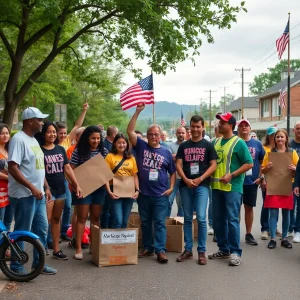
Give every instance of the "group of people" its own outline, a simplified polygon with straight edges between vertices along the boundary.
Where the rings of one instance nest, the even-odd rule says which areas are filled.
[[[14,230],[26,230],[36,232],[46,250],[53,249],[53,257],[62,260],[69,259],[59,247],[60,239],[68,242],[75,250],[74,258],[80,261],[83,257],[83,245],[82,240],[88,215],[92,224],[106,228],[126,228],[134,201],[137,200],[143,236],[143,249],[139,254],[139,258],[156,255],[159,263],[168,263],[166,244],[166,230],[165,219],[171,215],[172,206],[176,197],[178,209],[178,216],[184,216],[184,231],[185,251],[177,258],[177,262],[182,262],[193,257],[193,240],[192,225],[195,212],[198,225],[198,264],[207,265],[207,259],[228,258],[230,266],[240,266],[242,251],[240,244],[240,209],[243,202],[245,211],[246,243],[253,245],[258,244],[252,233],[253,215],[259,185],[263,194],[264,203],[261,213],[261,240],[271,238],[267,248],[276,248],[276,236],[281,236],[281,245],[286,248],[293,248],[287,238],[294,233],[294,242],[300,242],[300,205],[299,201],[300,169],[298,165],[298,153],[300,153],[300,122],[294,126],[295,137],[289,144],[287,131],[273,127],[268,128],[266,138],[263,144],[251,135],[251,123],[245,119],[238,122],[231,113],[216,114],[215,138],[211,141],[205,134],[204,119],[197,114],[191,118],[189,127],[179,126],[176,130],[176,142],[165,142],[166,134],[158,124],[149,126],[145,137],[136,128],[136,121],[146,104],[139,103],[127,127],[127,136],[119,132],[115,126],[108,126],[104,140],[104,129],[102,125],[82,127],[88,107],[87,102],[73,128],[68,135],[66,125],[60,122],[42,121],[49,116],[34,107],[26,108],[22,114],[23,128],[10,139],[10,128],[4,124],[0,124],[0,158],[8,161],[8,168],[0,172],[0,216],[9,231],[14,218]],[[127,198],[120,197],[114,190],[113,182],[108,182],[84,198],[73,170],[99,153],[104,157],[109,167],[116,176],[133,176],[135,190],[132,196]],[[286,196],[268,194],[268,172],[274,168],[272,160],[269,156],[270,152],[291,152],[291,163],[286,166],[293,178],[293,192]],[[213,234],[219,250],[207,256],[206,251],[207,227],[207,209],[208,207],[209,234]],[[282,208],[282,235],[277,229],[279,208]],[[19,273],[25,272],[21,265],[15,262],[10,265],[12,270]],[[42,273],[53,274],[58,272],[47,264]],[[72,222],[72,238],[67,236],[67,231]],[[37,264],[38,258],[35,253],[32,268]],[[238,134],[233,133],[237,124]],[[71,218],[71,211],[72,204],[74,208]]]

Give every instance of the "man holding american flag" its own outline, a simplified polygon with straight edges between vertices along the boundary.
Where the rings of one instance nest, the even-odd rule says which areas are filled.
[[[160,145],[160,137],[162,132],[160,126],[153,124],[147,130],[147,142],[137,137],[135,131],[136,122],[139,115],[145,107],[145,103],[140,102],[136,108],[136,110],[129,123],[127,129],[127,133],[131,143],[135,148],[136,156],[136,160],[138,168],[138,174],[140,185],[139,197],[137,201],[142,224],[141,226],[143,234],[143,249],[139,254],[140,258],[149,256],[153,256],[155,251],[159,263],[167,263],[168,259],[166,255],[166,230],[165,219],[167,215],[169,203],[169,197],[174,188],[176,176],[174,161],[170,150]],[[168,173],[170,176],[170,185],[169,183]],[[153,242],[153,235],[154,237],[154,245]],[[153,233],[154,226],[154,235]]]

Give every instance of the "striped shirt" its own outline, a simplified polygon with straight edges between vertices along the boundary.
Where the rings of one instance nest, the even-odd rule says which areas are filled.
[[[99,153],[105,158],[108,153],[107,149],[105,148],[104,147],[102,151],[99,151],[99,149],[90,152],[90,157],[88,159],[85,157],[80,156],[78,152],[78,149],[76,148],[73,153],[71,159],[70,164],[72,164],[76,166],[77,167],[90,159],[95,156],[99,154]]]

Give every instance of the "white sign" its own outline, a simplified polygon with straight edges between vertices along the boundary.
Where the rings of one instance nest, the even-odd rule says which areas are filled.
[[[104,230],[106,231],[101,231],[101,244],[121,244],[132,243],[136,243],[137,239],[136,232],[138,231],[134,230],[130,230],[114,231],[110,231]]]

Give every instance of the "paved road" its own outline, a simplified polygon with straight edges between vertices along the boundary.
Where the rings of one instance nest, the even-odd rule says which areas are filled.
[[[267,249],[267,241],[259,241],[259,246],[251,246],[244,243],[244,238],[242,238],[243,257],[241,267],[229,267],[226,260],[209,261],[207,266],[198,266],[196,259],[181,263],[175,263],[178,253],[169,253],[169,262],[166,266],[158,264],[153,257],[140,259],[138,266],[130,266],[99,268],[92,264],[90,255],[86,253],[83,261],[76,261],[71,258],[67,261],[58,261],[49,257],[47,262],[58,269],[58,274],[54,276],[41,275],[35,280],[29,283],[18,285],[10,290],[4,289],[0,295],[1,300],[18,299],[62,299],[66,300],[87,299],[91,300],[96,299],[140,299],[204,299],[215,300],[226,299],[234,300],[279,299],[287,299],[291,300],[300,298],[300,287],[299,283],[300,271],[300,244],[293,244],[294,248],[290,250],[280,247],[274,250]],[[259,237],[259,213],[261,205],[261,197],[256,212],[255,227],[253,231],[255,236]],[[208,252],[216,250],[216,246],[209,235],[208,240]],[[64,244],[63,249],[71,257],[73,252]],[[244,237],[244,224],[241,231]]]

